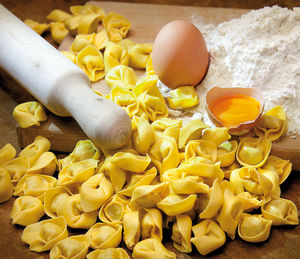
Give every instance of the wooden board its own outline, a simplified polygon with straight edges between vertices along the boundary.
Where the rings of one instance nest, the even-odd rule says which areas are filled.
[[[98,2],[99,5],[103,7],[105,11],[113,11],[121,13],[131,21],[132,27],[129,37],[140,42],[148,42],[152,41],[162,25],[175,18],[190,19],[194,15],[198,16],[197,20],[206,23],[217,23],[237,17],[249,10],[204,8],[198,7],[172,6],[121,3],[105,2]],[[265,242],[258,244],[247,243],[243,241],[238,237],[233,241],[228,238],[225,245],[208,256],[214,258],[299,258],[300,250],[299,244],[300,240],[300,225],[294,227],[286,226],[272,228],[270,238]],[[72,150],[77,140],[86,138],[76,122],[70,118],[59,118],[49,114],[49,120],[38,128],[34,127],[26,130],[18,129],[19,141],[22,146],[29,144],[38,133],[45,136],[51,140],[53,150],[68,151]],[[14,198],[0,206],[0,223],[2,227],[0,231],[1,238],[0,247],[1,251],[0,258],[22,258],[24,259],[35,258],[49,259],[49,252],[39,253],[30,252],[28,246],[21,241],[22,228],[10,224],[10,210],[15,199]],[[297,135],[296,140],[289,137],[283,139],[278,143],[274,143],[273,148],[273,152],[278,151],[277,155],[284,157],[285,152],[288,157],[292,157],[292,161],[298,162],[299,154],[300,141]],[[300,178],[298,173],[294,171],[285,183],[281,186],[282,192],[282,197],[292,200],[300,209]],[[178,252],[172,246],[169,233],[164,234],[164,242],[167,248],[177,253],[178,258],[202,258],[194,247],[193,253],[186,255]],[[75,234],[86,232],[78,230]]]
[[[245,9],[204,8],[203,7],[155,5],[145,4],[137,4],[105,2],[94,2],[94,4],[101,6],[106,12],[110,11],[114,11],[122,14],[131,22],[132,26],[127,37],[136,42],[153,42],[156,35],[163,25],[174,19],[183,19],[188,20],[199,25],[208,23],[217,24],[231,19],[236,18],[249,11]],[[35,136],[38,134],[49,138],[52,144],[52,150],[63,152],[71,152],[78,140],[86,138],[86,136],[75,121],[69,118],[59,118],[50,114],[48,121],[44,123],[39,127],[34,127],[26,129],[18,128],[17,131],[19,143],[22,148],[32,142]],[[287,136],[282,138],[273,145],[272,153],[285,159],[289,159],[293,164],[293,170],[300,170],[300,140],[300,136]],[[109,88],[103,79],[93,85],[93,88],[100,90],[103,92],[108,92]],[[69,35],[61,44],[60,50],[69,50],[73,37]],[[136,71],[140,75],[145,71]]]

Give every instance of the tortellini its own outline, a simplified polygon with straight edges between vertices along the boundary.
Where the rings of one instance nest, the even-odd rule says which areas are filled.
[[[55,9],[53,10],[48,14],[46,18],[52,21],[59,22],[63,22],[72,16],[68,13],[58,9]]]
[[[130,66],[137,69],[145,69],[148,60],[152,51],[153,45],[152,43],[145,43],[143,44],[139,43],[141,44],[136,44],[129,48],[128,51],[130,59],[129,63],[129,67]]]
[[[97,32],[99,22],[101,19],[101,15],[96,13],[88,13],[90,14],[86,14],[81,17],[77,30],[77,33],[80,34],[90,34],[96,32]]]
[[[12,224],[16,224],[20,225],[25,226],[38,222],[40,219],[44,214],[44,209],[43,204],[40,199],[36,198],[32,196],[21,196],[16,199],[13,205],[11,212],[10,217],[12,220]]]
[[[47,31],[50,27],[50,25],[45,23],[40,23],[31,19],[28,19],[24,20],[24,23],[40,35]]]
[[[7,201],[12,197],[13,191],[13,186],[9,172],[4,168],[1,168],[0,166],[0,203]]]
[[[17,182],[23,177],[30,167],[29,160],[27,157],[20,157],[13,159],[6,163],[3,167],[5,169],[9,172],[11,179],[12,183],[16,183]]]
[[[63,22],[52,22],[51,21],[50,26],[51,35],[53,39],[57,44],[61,44],[61,43],[63,40],[67,35],[69,31],[68,30]]]
[[[161,136],[166,136],[173,137],[178,143],[179,133],[180,129],[182,125],[182,121],[180,120],[176,120],[168,118],[162,118],[153,122],[152,122],[151,126],[153,130],[156,135]]]
[[[62,54],[67,58],[73,63],[76,64],[76,55],[73,53],[69,51],[61,51],[61,55]]]
[[[196,225],[192,227],[192,230],[194,234],[194,237],[190,241],[194,244],[201,255],[206,255],[211,252],[224,245],[226,238],[225,234],[221,227],[214,221],[210,219],[207,219],[202,221]]]
[[[103,25],[107,32],[110,41],[117,42],[125,38],[131,26],[130,22],[125,18],[119,14],[118,14],[114,12],[109,12],[105,17],[103,20]]]
[[[97,249],[87,254],[86,258],[89,259],[105,259],[109,258],[124,259],[130,259],[130,257],[127,253],[125,249],[121,248],[108,248],[106,249]]]
[[[97,219],[98,212],[97,210],[89,212],[84,212],[80,205],[80,194],[76,194],[71,196],[65,197],[58,208],[58,216],[62,216],[66,219],[67,225],[73,228],[78,228],[87,229],[94,225]]]
[[[30,173],[51,175],[52,176],[56,170],[58,163],[55,154],[51,152],[45,152],[41,154],[41,156],[37,159],[36,163],[26,172]]]
[[[4,145],[0,150],[0,167],[1,167],[9,161],[13,159],[16,155],[16,150],[12,145],[8,143],[9,144]]]
[[[174,259],[176,258],[176,254],[168,250],[158,239],[153,238],[150,238],[143,240],[138,243],[135,245],[133,250],[132,257],[135,259],[146,259],[144,258],[151,259],[161,258],[170,259]]]
[[[113,68],[119,65],[123,65],[128,66],[129,62],[129,55],[126,48],[111,41],[109,41],[106,46],[104,53],[104,63],[106,72],[110,71]]]
[[[181,214],[180,215],[176,215],[176,221],[173,225],[172,230],[172,234],[173,246],[178,250],[181,252],[188,253],[192,252],[191,240],[192,224],[192,220],[189,215]]]
[[[162,241],[163,237],[162,222],[162,216],[161,212],[157,209],[156,208],[148,209],[144,208],[140,209],[140,215],[141,233],[142,239],[153,238],[155,238],[161,241]]]
[[[70,48],[71,52],[76,53],[76,54],[80,52],[82,50],[87,46],[90,44],[94,44],[93,43],[95,37],[95,33],[91,33],[93,34],[87,34],[89,35],[84,34],[80,34],[76,35],[76,36]]]
[[[50,259],[70,258],[83,259],[86,257],[90,243],[90,242],[89,238],[85,235],[77,235],[75,236],[71,236],[59,241],[54,245],[50,251]]]
[[[106,75],[105,78],[106,83],[112,88],[116,86],[118,86],[126,90],[132,90],[134,87],[138,79],[133,69],[125,65],[117,65],[109,70]]]
[[[131,209],[127,207],[124,213],[123,218],[123,223],[124,231],[123,238],[126,245],[128,249],[132,250],[139,241],[141,233],[141,226],[139,216],[139,210],[131,210]]]
[[[196,157],[197,156],[203,157],[209,159],[213,162],[216,162],[218,153],[217,151],[217,147],[215,143],[210,141],[200,140],[192,140],[186,145],[185,150],[185,161],[188,161]]]
[[[90,247],[94,249],[101,249],[114,248],[118,247],[122,239],[122,227],[120,224],[110,223],[97,223],[91,227],[87,232],[86,235],[91,238],[89,239],[91,240]]]
[[[42,121],[46,121],[47,120],[47,116],[41,104],[35,101],[32,101],[28,102],[22,103],[16,106],[13,111],[13,116],[16,121],[21,128],[27,128],[35,125],[36,126],[40,126],[40,122]]]
[[[105,29],[101,29],[103,30],[100,30],[96,33],[93,41],[93,45],[99,50],[101,50],[105,49],[109,41],[109,39],[107,33]]]
[[[169,107],[173,109],[191,108],[195,106],[199,103],[199,99],[196,91],[194,87],[192,86],[181,86],[183,87],[179,87],[174,90],[170,91],[170,95],[172,96],[167,98]]]
[[[44,220],[40,222],[29,225],[24,229],[22,236],[22,241],[30,245],[30,250],[33,251],[40,252],[49,250],[59,241],[64,239],[68,237],[67,227],[66,220],[62,217],[57,217],[52,219]]]
[[[105,76],[105,72],[104,61],[102,54],[94,45],[88,45],[85,47],[77,54],[76,63],[87,75],[89,77],[90,81],[95,82],[101,79]]]
[[[269,220],[262,217],[262,215],[253,215],[244,213],[241,217],[240,222],[238,226],[238,233],[240,237],[241,238],[246,241],[251,242],[262,242],[268,239],[270,232],[272,224],[272,220]]]

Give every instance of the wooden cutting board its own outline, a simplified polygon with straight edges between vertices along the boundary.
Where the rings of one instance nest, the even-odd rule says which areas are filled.
[[[116,3],[114,2],[90,2],[102,7],[106,12],[113,11],[122,14],[131,22],[132,26],[127,37],[134,41],[141,43],[154,41],[156,35],[163,26],[170,21],[176,19],[183,19],[188,20],[198,25],[211,23],[216,24],[236,18],[250,11],[245,9],[204,8],[202,7],[158,5],[142,4]],[[52,150],[63,152],[71,152],[78,140],[84,139],[87,137],[75,121],[70,118],[61,118],[49,113],[48,121],[44,123],[39,127],[33,127],[26,129],[18,128],[17,133],[20,146],[23,147],[31,143],[36,135],[41,135],[50,139],[52,146]],[[273,154],[285,159],[289,159],[293,164],[293,170],[300,170],[300,135],[282,137],[279,141],[273,143],[272,154]],[[109,88],[103,79],[93,85],[93,88],[100,90],[103,92],[109,92]],[[60,50],[68,50],[74,38],[70,35],[61,43]],[[139,76],[145,71],[136,71]]]

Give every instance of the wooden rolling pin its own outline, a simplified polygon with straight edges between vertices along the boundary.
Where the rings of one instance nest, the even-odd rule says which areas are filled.
[[[107,149],[114,149],[119,148],[126,144],[131,134],[131,122],[129,117],[123,109],[109,100],[101,97],[94,93],[91,89],[90,82],[85,73],[45,40],[10,12],[2,5],[0,5],[0,66],[5,70],[39,101],[52,112],[59,116],[72,116],[78,123],[89,138],[102,148]]]

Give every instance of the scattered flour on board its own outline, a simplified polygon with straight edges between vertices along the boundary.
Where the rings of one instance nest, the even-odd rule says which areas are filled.
[[[189,112],[200,113],[198,117],[203,119],[205,123],[211,124],[205,110],[205,95],[208,89],[214,86],[229,87],[254,87],[261,91],[265,97],[265,111],[275,106],[280,105],[284,107],[288,120],[289,133],[300,133],[300,8],[289,9],[273,6],[251,11],[240,18],[225,22],[216,26],[210,24],[205,26],[197,16],[192,16],[192,22],[200,30],[204,37],[211,56],[210,66],[207,74],[205,78],[197,88],[198,93],[200,100],[200,104]]]

